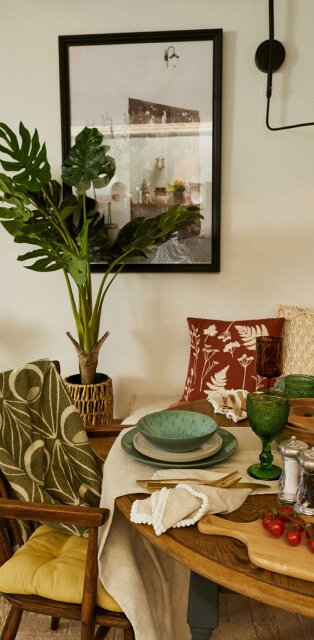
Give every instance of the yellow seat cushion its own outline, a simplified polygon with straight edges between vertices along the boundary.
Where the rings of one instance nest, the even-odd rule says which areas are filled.
[[[36,595],[63,602],[81,604],[82,598],[87,548],[88,540],[79,536],[71,535],[45,525],[41,525],[21,548],[17,550],[11,558],[0,567],[0,592],[28,595],[29,594]],[[121,608],[105,589],[98,578],[97,595],[97,605],[114,612],[122,612]]]

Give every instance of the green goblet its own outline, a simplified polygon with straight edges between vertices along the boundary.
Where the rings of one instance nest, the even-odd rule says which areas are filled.
[[[247,415],[251,428],[262,441],[262,450],[259,457],[260,462],[252,465],[248,467],[247,471],[250,476],[258,479],[275,480],[280,477],[282,470],[279,466],[272,464],[273,458],[271,451],[272,440],[284,430],[288,417],[290,408],[289,397],[285,394],[279,391],[270,390],[268,391],[258,391],[247,394]]]

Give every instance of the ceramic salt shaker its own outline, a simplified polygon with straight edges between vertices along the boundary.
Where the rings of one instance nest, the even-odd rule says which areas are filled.
[[[300,473],[300,469],[298,457],[300,453],[308,448],[308,446],[305,442],[298,440],[296,436],[291,436],[291,438],[282,440],[278,446],[279,452],[281,453],[283,462],[283,470],[279,482],[280,490],[278,497],[280,501],[292,504],[296,502],[298,486],[299,486]]]
[[[300,469],[300,481],[297,493],[297,500],[294,509],[297,513],[310,516],[314,516],[314,447],[312,447],[299,453],[298,458]]]

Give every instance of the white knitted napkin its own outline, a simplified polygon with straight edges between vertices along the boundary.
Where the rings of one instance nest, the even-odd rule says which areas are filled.
[[[247,413],[245,409],[246,403],[246,399],[248,392],[245,390],[225,390],[220,391],[211,391],[207,392],[207,398],[213,407],[215,413],[223,414],[228,418],[233,420],[233,422],[237,422],[246,419]]]
[[[240,507],[253,489],[220,489],[216,487],[210,487],[195,483],[186,483],[180,482],[173,488],[163,488],[152,493],[150,497],[135,501],[132,506],[130,518],[133,523],[152,525],[157,536],[161,535],[171,527],[178,528],[193,525],[206,513],[228,513]],[[197,477],[206,480],[216,479],[223,475],[216,472],[195,469],[191,470],[173,469],[159,470],[153,475],[153,479],[172,478]]]
[[[172,527],[182,527],[194,524],[202,517],[207,510],[208,504],[208,499],[206,495],[187,484],[180,483],[173,489],[163,488],[159,491],[153,492],[151,496],[143,500],[138,500],[133,503],[130,516],[131,521],[136,523],[153,525],[156,535],[160,535],[168,529]]]

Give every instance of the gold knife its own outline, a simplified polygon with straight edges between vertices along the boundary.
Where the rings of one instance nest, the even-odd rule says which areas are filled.
[[[235,488],[239,489],[248,488],[271,488],[271,486],[267,484],[260,483],[244,482],[235,482],[237,483],[233,484],[225,488]]]

